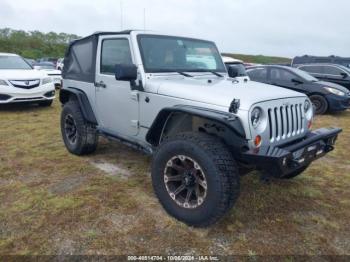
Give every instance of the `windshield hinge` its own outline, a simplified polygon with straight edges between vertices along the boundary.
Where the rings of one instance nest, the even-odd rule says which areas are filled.
[[[240,100],[238,99],[233,99],[233,100],[230,105],[229,110],[230,113],[234,113],[235,115],[237,113],[240,106]]]

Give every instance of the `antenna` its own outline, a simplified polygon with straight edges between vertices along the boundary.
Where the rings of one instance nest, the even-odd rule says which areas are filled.
[[[122,0],[120,0],[120,22],[121,30],[123,30],[123,4]]]
[[[144,24],[144,31],[146,31],[146,8],[144,8],[144,12],[143,16],[144,14],[143,18],[145,19],[143,19],[144,21],[143,20]]]

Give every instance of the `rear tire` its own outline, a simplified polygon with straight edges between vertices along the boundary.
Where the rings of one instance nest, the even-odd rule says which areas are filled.
[[[178,134],[164,141],[159,147],[153,158],[152,167],[152,182],[155,193],[165,210],[171,215],[177,219],[191,226],[200,227],[206,227],[216,222],[226,214],[234,204],[239,196],[240,186],[240,178],[236,163],[227,147],[217,138],[201,133],[188,132]]]
[[[44,107],[48,107],[52,105],[53,101],[54,100],[48,100],[46,101],[41,101],[39,102],[39,106]]]
[[[98,137],[96,129],[93,125],[85,121],[85,120],[80,109],[79,103],[75,100],[69,100],[63,107],[61,115],[61,131],[64,143],[69,152],[76,155],[84,155],[92,153],[96,150],[98,141]]]
[[[323,96],[319,95],[313,95],[309,97],[312,103],[315,108],[315,113],[321,115],[325,113],[328,109],[328,103],[326,99]]]

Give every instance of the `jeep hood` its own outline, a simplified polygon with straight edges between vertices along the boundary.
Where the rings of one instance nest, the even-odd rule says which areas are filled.
[[[5,80],[23,80],[40,79],[48,76],[47,75],[47,74],[43,72],[36,70],[28,69],[30,70],[10,70],[4,69],[6,70],[0,70],[0,79]]]
[[[240,99],[240,109],[245,110],[249,110],[252,105],[256,103],[271,100],[292,97],[306,97],[304,94],[296,92],[283,88],[251,81],[237,81],[230,78],[223,78],[225,79],[215,78],[211,79],[205,78],[183,78],[173,77],[165,78],[161,77],[147,80],[146,90],[166,96],[176,97],[182,99],[195,101],[225,107],[229,107],[233,99]]]

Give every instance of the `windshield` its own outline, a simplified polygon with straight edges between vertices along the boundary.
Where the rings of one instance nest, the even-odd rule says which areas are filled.
[[[204,72],[208,71],[225,73],[226,71],[219,52],[213,42],[185,38],[165,36],[143,35],[139,35],[138,37],[144,68],[146,73],[165,72]]]
[[[345,71],[350,74],[350,68],[347,67],[342,65],[339,65],[339,67]]]
[[[24,59],[19,56],[0,56],[0,69],[32,69],[31,67]]]
[[[289,69],[303,79],[307,81],[315,82],[320,81],[308,73],[299,69],[295,68],[291,68]]]

